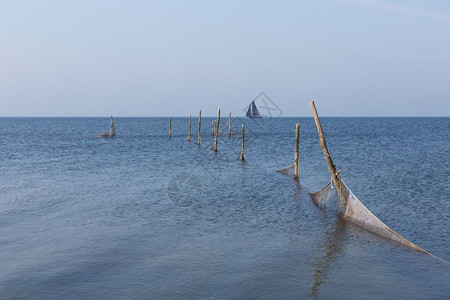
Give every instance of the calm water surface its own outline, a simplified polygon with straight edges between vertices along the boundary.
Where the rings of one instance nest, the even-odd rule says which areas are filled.
[[[193,117],[193,142],[186,142],[188,118],[173,118],[173,139],[168,139],[168,118],[116,118],[116,138],[111,140],[93,137],[109,127],[108,118],[0,118],[0,298],[52,299],[73,298],[162,299],[308,299],[448,299],[450,295],[450,264],[414,251],[370,233],[354,225],[337,220],[333,213],[318,210],[311,202],[308,193],[319,189],[329,181],[330,177],[318,143],[317,132],[312,118],[289,118],[254,120],[233,119],[233,124],[246,123],[247,135],[246,154],[249,162],[243,166],[237,159],[240,152],[240,139],[220,136],[219,153],[212,153],[211,118],[203,118],[202,147],[195,146],[197,120]],[[450,260],[449,220],[450,216],[450,118],[323,118],[322,122],[331,154],[345,181],[361,201],[386,224],[411,241],[445,260]],[[294,128],[298,121],[301,125],[300,148],[301,187],[289,177],[274,171],[292,165]]]

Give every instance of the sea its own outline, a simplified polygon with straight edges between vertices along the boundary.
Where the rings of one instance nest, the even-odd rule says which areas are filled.
[[[188,118],[172,118],[172,138],[169,138],[169,118],[115,118],[116,136],[112,139],[95,137],[109,128],[109,118],[0,118],[0,299],[450,299],[450,117],[321,118],[330,154],[344,181],[367,208],[388,226],[432,255],[423,254],[379,236],[340,218],[333,210],[322,210],[314,205],[309,194],[318,190],[331,181],[313,118],[265,118],[259,119],[231,118],[232,136],[228,136],[227,117],[221,119],[217,153],[213,151],[212,118],[201,118],[201,144],[197,145],[197,117],[192,117],[192,139],[188,141]],[[276,171],[294,164],[295,123],[300,123],[300,181]],[[245,163],[240,162],[241,124],[245,124]]]

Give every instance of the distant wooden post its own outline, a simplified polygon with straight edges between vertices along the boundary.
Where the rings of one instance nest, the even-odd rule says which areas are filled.
[[[246,125],[242,124],[242,140],[241,153],[238,159],[242,161],[242,162],[246,162],[247,160],[245,156],[244,139],[245,141],[245,126]]]
[[[341,199],[344,205],[346,205],[347,194],[340,180],[339,171],[337,171],[335,166],[328,151],[325,138],[319,118],[315,105],[314,100],[310,103],[312,109],[316,126],[317,127],[320,141],[320,145],[329,169],[330,175],[331,173],[332,180]]]
[[[228,134],[230,138],[231,136],[232,131],[231,128],[231,112],[229,113],[228,122]]]
[[[196,144],[199,146],[200,146],[201,134],[201,110],[199,111],[198,124],[198,136]]]
[[[112,138],[115,136],[115,126],[114,121],[112,115],[110,117],[110,130],[109,137]]]
[[[219,131],[220,115],[220,109],[218,109],[217,118],[217,120],[215,124],[215,138],[214,149],[213,149],[216,153],[218,150],[218,139]]]
[[[212,126],[211,129],[213,131],[211,131],[214,136],[215,134],[215,122],[216,121],[212,120],[211,125]]]
[[[187,141],[189,141],[190,143],[191,139],[191,115],[189,115],[189,121],[188,136]]]
[[[172,139],[172,120],[173,119],[169,118],[169,138]]]
[[[297,180],[299,180],[299,132],[300,124],[298,123],[296,124],[295,135],[295,141],[294,160],[294,169],[295,173],[294,174],[294,178]]]

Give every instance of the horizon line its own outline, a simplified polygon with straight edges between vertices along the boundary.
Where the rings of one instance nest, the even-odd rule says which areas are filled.
[[[403,116],[397,115],[386,115],[364,116],[355,116],[357,115],[349,116],[339,116],[327,115],[323,115],[319,117],[336,118],[445,118],[450,117],[450,115],[427,115],[423,116],[417,115],[409,115]],[[102,116],[0,116],[0,118],[109,118],[111,115],[104,115]],[[112,115],[115,118],[189,118],[189,116],[120,116],[116,116]],[[272,117],[264,117],[261,119],[286,118],[313,118],[313,116],[276,116]],[[217,118],[217,115],[202,115],[202,118]],[[232,118],[247,118],[244,116],[232,116]],[[198,118],[198,115],[192,115],[191,118]],[[226,119],[228,117],[224,115]]]

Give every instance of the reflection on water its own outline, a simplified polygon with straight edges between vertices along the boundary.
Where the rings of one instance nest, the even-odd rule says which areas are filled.
[[[302,194],[302,188],[300,182],[294,178],[295,187],[294,190],[293,198],[298,201],[300,198]]]
[[[314,269],[314,273],[313,277],[314,281],[311,291],[310,298],[316,299],[319,293],[319,289],[321,285],[327,282],[330,270],[330,266],[334,261],[340,257],[341,252],[343,245],[343,238],[345,231],[345,220],[337,217],[335,226],[329,228],[325,234],[324,241],[317,246],[317,251],[314,256],[312,264]]]
[[[302,243],[299,239],[299,232],[301,232],[302,219],[301,214],[302,216],[302,202],[308,201],[306,196],[305,198],[305,193],[307,193],[302,187],[299,181],[294,179],[295,185],[293,189],[293,200],[294,202],[292,208],[292,219],[290,222],[290,229],[289,236],[290,246],[295,247],[298,243]]]

